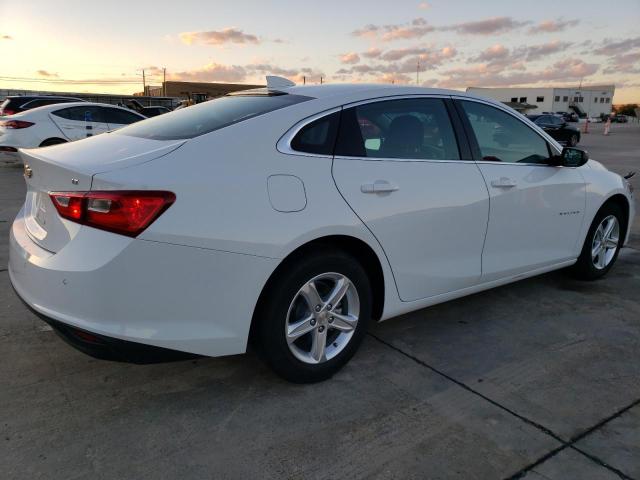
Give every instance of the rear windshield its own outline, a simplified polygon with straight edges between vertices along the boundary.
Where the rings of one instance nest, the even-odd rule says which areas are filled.
[[[188,139],[208,133],[272,111],[312,99],[312,97],[286,94],[275,95],[257,94],[236,94],[222,97],[193,106],[188,107],[166,114],[148,119],[116,131],[113,133],[143,138],[159,140],[165,140]]]

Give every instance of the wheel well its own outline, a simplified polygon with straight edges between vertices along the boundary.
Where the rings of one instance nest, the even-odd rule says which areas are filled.
[[[66,143],[69,141],[62,138],[56,137],[52,137],[45,140],[39,145],[40,147],[47,146],[47,144],[53,141],[54,141],[57,143]]]
[[[380,319],[383,311],[385,290],[383,270],[379,258],[370,246],[363,241],[354,237],[338,235],[315,239],[299,247],[286,256],[271,275],[263,288],[255,308],[252,322],[251,331],[254,327],[256,314],[260,310],[267,292],[289,265],[305,255],[316,250],[320,247],[342,250],[356,258],[366,271],[371,282],[373,303],[372,308],[372,317],[376,320]]]
[[[610,204],[615,204],[619,206],[622,210],[624,214],[624,224],[621,226],[623,227],[622,238],[625,239],[626,237],[629,220],[630,208],[628,200],[624,195],[620,194],[616,194],[609,198],[608,198],[602,206],[601,209]]]

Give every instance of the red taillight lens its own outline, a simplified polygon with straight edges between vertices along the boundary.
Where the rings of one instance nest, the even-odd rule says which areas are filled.
[[[5,110],[0,109],[0,115],[4,115],[7,116],[12,115],[16,113],[14,110],[8,109],[3,109]]]
[[[93,192],[56,192],[49,194],[60,216],[79,223],[112,232],[135,237],[143,231],[165,211],[175,200],[175,196],[172,192],[160,191],[97,191]]]
[[[0,121],[0,126],[9,129],[20,129],[27,128],[35,124],[32,122],[16,120],[7,120],[5,121]]]

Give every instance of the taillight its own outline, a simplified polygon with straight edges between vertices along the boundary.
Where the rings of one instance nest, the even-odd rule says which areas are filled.
[[[50,197],[60,216],[69,220],[85,225],[133,237],[137,236],[162,214],[175,200],[175,193],[164,191],[94,191],[90,192],[50,192]]]
[[[16,120],[7,120],[5,121],[0,121],[0,127],[4,127],[8,129],[20,129],[27,128],[35,124],[32,122]]]
[[[0,115],[4,115],[7,116],[12,115],[16,113],[16,111],[10,109],[6,109],[6,107],[4,110],[0,109]]]

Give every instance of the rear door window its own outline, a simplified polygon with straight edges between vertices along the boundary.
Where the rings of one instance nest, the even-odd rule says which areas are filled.
[[[458,160],[460,156],[454,131],[444,101],[436,98],[417,98],[413,99],[388,100],[370,103],[343,110],[336,148],[336,155],[379,158]]]
[[[118,134],[151,139],[164,140],[186,139],[195,137],[289,106],[312,99],[312,97],[288,94],[276,94],[272,92],[258,93],[251,93],[247,91],[237,94],[232,94],[169,113],[148,119],[143,122],[131,125],[117,131]]]
[[[51,113],[54,115],[69,120],[86,122],[107,123],[102,107],[89,106],[85,107],[78,106],[76,107],[71,107],[58,110]]]

